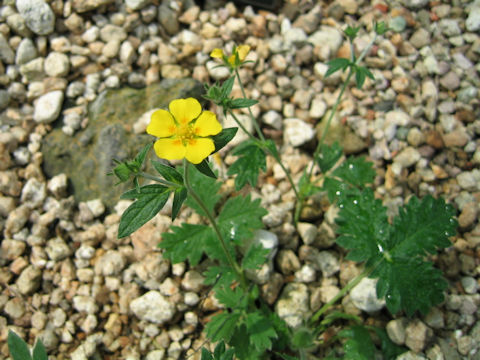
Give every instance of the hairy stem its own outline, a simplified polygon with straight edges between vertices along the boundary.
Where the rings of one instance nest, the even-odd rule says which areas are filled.
[[[228,262],[237,275],[240,280],[241,286],[245,289],[247,288],[245,276],[243,271],[237,263],[232,257],[227,247],[224,239],[222,235],[215,219],[213,215],[206,206],[202,200],[194,190],[191,186],[189,179],[189,171],[190,163],[184,159],[184,183],[186,188],[188,192],[201,208],[208,219],[221,245],[223,251],[226,257]]]
[[[140,176],[146,179],[152,180],[157,182],[163,185],[170,187],[177,188],[181,187],[181,186],[177,184],[166,180],[161,178],[144,172],[140,172],[139,175]]]

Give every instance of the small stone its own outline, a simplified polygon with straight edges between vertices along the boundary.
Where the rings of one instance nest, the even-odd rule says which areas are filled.
[[[21,195],[21,202],[30,208],[34,209],[42,205],[46,197],[46,184],[37,180],[36,178],[30,178],[23,187]]]
[[[461,30],[458,21],[454,19],[443,19],[438,22],[438,25],[440,30],[445,36],[450,37],[460,35],[462,31]]]
[[[77,13],[82,13],[96,9],[104,5],[110,4],[111,3],[115,1],[111,0],[73,0],[73,7]]]
[[[382,309],[385,305],[385,300],[377,298],[376,287],[377,279],[363,278],[357,286],[354,287],[350,293],[351,300],[355,306],[359,309],[369,313],[378,311]]]
[[[425,29],[422,27],[413,33],[413,34],[410,38],[410,43],[417,49],[419,49],[429,44],[430,44],[430,32]]]
[[[44,64],[45,73],[49,76],[54,77],[65,77],[68,73],[70,68],[70,64],[68,56],[62,53],[56,52],[51,52],[46,58]]]
[[[7,90],[0,89],[0,111],[3,111],[9,104],[10,100],[10,96]]]
[[[109,250],[101,257],[97,261],[95,264],[95,274],[101,274],[105,276],[109,276],[118,275],[122,271],[126,264],[126,260],[122,253],[118,251],[114,250]]]
[[[127,40],[122,43],[120,47],[119,57],[121,62],[126,65],[130,65],[135,61],[136,57],[136,52],[130,41]]]
[[[205,278],[198,272],[194,270],[189,270],[191,271],[186,272],[183,279],[181,283],[183,289],[187,291],[199,292],[204,286],[204,282],[203,284]]]
[[[34,292],[40,287],[41,283],[42,275],[42,271],[34,266],[31,265],[23,270],[16,282],[19,292],[24,295],[28,295]]]
[[[469,191],[475,191],[479,189],[480,189],[480,170],[476,169],[473,170],[469,172],[467,171],[460,173],[457,177],[457,181],[461,188],[466,190]]]
[[[420,154],[415,148],[412,147],[408,147],[403,150],[394,158],[394,162],[400,165],[404,168],[407,168],[414,165],[415,164],[419,161],[421,157]]]
[[[127,34],[125,30],[121,27],[115,25],[109,24],[108,24],[104,26],[104,27],[100,29],[100,37],[106,44],[110,41],[117,41],[121,42],[125,40],[127,38]]]
[[[175,306],[167,300],[158,291],[150,291],[142,296],[133,300],[130,304],[130,309],[134,314],[137,317],[142,320],[151,322],[157,324],[162,324],[172,319],[175,314]]]
[[[317,237],[318,231],[317,227],[314,225],[310,223],[299,222],[297,225],[297,229],[302,240],[305,245],[309,245],[313,243]]]
[[[310,106],[309,115],[313,118],[314,118],[318,119],[323,117],[324,116],[327,109],[327,105],[323,99],[315,97],[312,101]]]
[[[82,295],[78,295],[73,297],[73,308],[79,312],[84,312],[88,314],[94,314],[98,311],[98,307],[95,301],[95,299],[89,296]]]
[[[128,5],[126,6],[133,10],[139,10],[150,4],[151,1],[149,0],[125,0],[125,4]]]
[[[407,322],[405,318],[399,318],[401,319],[397,319],[389,321],[386,327],[386,330],[389,337],[395,344],[399,345],[403,345],[405,344],[406,334],[406,328]]]
[[[299,282],[304,283],[308,283],[312,282],[316,280],[316,273],[315,269],[312,265],[308,264],[306,264],[301,267],[301,269],[296,272],[295,273],[295,279]]]
[[[276,257],[276,261],[277,265],[280,270],[284,275],[288,275],[293,273],[298,270],[299,270],[301,265],[299,259],[293,251],[289,249],[284,249],[279,251]]]
[[[163,360],[165,356],[165,350],[163,349],[158,349],[160,350],[155,350],[151,351],[146,355],[145,360]]]
[[[468,229],[469,228],[474,224],[477,219],[478,213],[478,206],[476,202],[471,202],[464,205],[464,206],[461,213],[458,218],[458,220],[460,228],[464,229]]]
[[[462,286],[467,294],[474,294],[478,291],[479,287],[479,285],[476,279],[470,276],[466,276],[461,279],[461,282]]]
[[[4,239],[1,243],[0,254],[0,258],[10,261],[12,261],[21,256],[24,252],[26,247],[26,243],[22,241],[13,240],[9,239]]]
[[[35,104],[33,118],[35,122],[40,123],[50,123],[56,120],[60,113],[63,101],[64,96],[62,91],[57,90],[48,93],[40,97]]]
[[[445,146],[448,147],[462,147],[466,145],[470,139],[467,133],[462,129],[457,129],[449,133],[443,135],[443,141]]]
[[[15,14],[9,15],[6,20],[7,24],[9,25],[11,29],[19,35],[24,38],[30,38],[32,37],[32,33],[30,29],[28,28],[24,19],[20,14],[16,13]]]
[[[470,12],[465,22],[465,25],[468,31],[473,32],[477,32],[480,28],[480,5],[477,3],[473,3],[473,5],[470,9]]]
[[[23,300],[19,298],[13,298],[6,303],[4,308],[4,312],[12,319],[17,319],[23,316],[25,312],[25,306]]]
[[[284,141],[289,144],[295,147],[303,145],[311,140],[315,137],[315,131],[313,127],[309,124],[302,120],[297,118],[288,118],[284,120]]]
[[[49,192],[55,196],[57,198],[61,198],[65,196],[66,195],[67,185],[67,177],[66,175],[62,173],[63,174],[56,175],[49,180],[47,184],[47,188]]]
[[[312,253],[309,259],[314,262],[317,268],[321,271],[324,278],[328,278],[333,276],[335,274],[340,271],[340,264],[337,256],[333,252],[329,251],[322,251],[317,253]]]
[[[437,307],[433,307],[425,317],[424,320],[426,324],[430,327],[434,329],[443,329],[445,325],[444,315],[442,311],[438,308]]]
[[[13,64],[15,59],[15,54],[8,43],[4,36],[0,33],[0,60],[4,61],[7,64]]]
[[[26,63],[36,58],[37,56],[37,50],[32,40],[28,38],[24,38],[20,43],[17,49],[15,59],[15,64],[17,65],[21,65]]]
[[[294,328],[298,327],[303,324],[309,313],[309,298],[308,289],[305,284],[297,283],[289,283],[284,288],[280,297],[275,306],[275,312],[290,326]]]
[[[277,130],[281,130],[283,126],[282,119],[282,117],[278,112],[273,110],[269,110],[263,115],[262,119],[263,123],[264,123],[272,127]]]
[[[441,77],[440,82],[441,85],[448,90],[456,90],[460,85],[460,79],[458,75],[453,71],[450,71],[445,75]]]
[[[47,315],[43,312],[41,311],[37,311],[32,315],[31,322],[32,327],[38,330],[42,330],[44,329],[48,319]]]
[[[47,241],[47,245],[45,249],[46,252],[50,259],[54,261],[60,261],[66,258],[72,254],[72,251],[62,238],[57,237],[57,238]]]
[[[4,196],[0,196],[0,216],[7,218],[10,213],[14,210],[16,206],[15,205],[16,203],[14,198],[12,197]]]
[[[309,35],[308,41],[314,45],[317,50],[318,48],[318,53],[320,60],[324,61],[328,60],[334,56],[337,52],[342,44],[343,38],[341,32],[337,29],[333,27],[329,26],[322,25],[319,30],[315,32],[310,36]]]
[[[5,224],[5,234],[14,234],[19,232],[24,226],[27,222],[31,212],[31,209],[25,205],[21,205],[13,210],[13,211],[9,213]]]
[[[28,28],[38,35],[48,35],[52,33],[54,29],[55,25],[55,16],[51,8],[45,1],[41,0],[16,0],[16,7],[20,14],[24,19]]]
[[[407,325],[406,332],[405,344],[408,348],[417,353],[423,350],[428,341],[433,334],[432,330],[425,325],[422,321],[417,319],[412,321]]]

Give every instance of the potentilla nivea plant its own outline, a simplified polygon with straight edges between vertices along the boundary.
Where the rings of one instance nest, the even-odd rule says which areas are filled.
[[[239,127],[224,129],[214,113],[203,109],[197,99],[190,98],[173,100],[167,109],[155,110],[146,131],[155,138],[153,146],[156,157],[167,160],[183,160],[183,165],[175,167],[156,160],[151,160],[155,174],[145,173],[142,168],[153,145],[146,145],[133,160],[118,163],[113,172],[121,182],[133,180],[134,188],[124,193],[120,198],[134,201],[122,215],[118,231],[119,238],[128,236],[154,217],[165,205],[169,197],[173,195],[172,220],[176,218],[184,203],[196,211],[208,224],[182,224],[163,234],[159,247],[163,249],[163,256],[175,263],[186,261],[194,268],[205,255],[216,263],[205,271],[205,283],[211,286],[217,299],[226,309],[211,318],[205,328],[207,338],[218,343],[213,352],[202,348],[202,359],[264,359],[273,354],[282,359],[304,359],[319,346],[329,346],[322,335],[334,322],[348,323],[333,339],[343,339],[345,359],[373,359],[377,350],[370,336],[375,332],[385,359],[393,359],[405,350],[391,342],[383,329],[363,325],[359,317],[332,311],[332,307],[365,277],[377,279],[377,297],[385,299],[388,310],[393,314],[403,311],[409,316],[419,312],[425,315],[431,307],[441,302],[447,285],[441,273],[427,257],[450,245],[449,237],[455,234],[457,225],[453,208],[442,200],[429,196],[419,199],[413,196],[393,220],[389,221],[386,207],[375,197],[371,186],[375,176],[372,164],[361,157],[345,158],[339,144],[325,145],[329,126],[352,78],[360,89],[367,78],[373,79],[372,73],[360,64],[376,40],[388,30],[383,22],[374,25],[374,38],[357,58],[352,44],[360,28],[348,27],[344,32],[351,46],[351,59],[338,58],[329,62],[326,77],[338,71],[347,73],[313,157],[297,184],[282,161],[275,142],[265,137],[250,108],[258,102],[247,98],[238,70],[248,62],[249,45],[240,45],[227,54],[221,49],[214,49],[210,55],[230,70],[231,76],[225,82],[206,87],[206,98],[222,108],[224,116],[231,115]],[[348,250],[347,259],[363,263],[363,272],[351,281],[330,301],[321,308],[299,328],[290,328],[261,298],[258,286],[247,278],[246,271],[259,269],[267,260],[268,250],[250,240],[255,230],[263,228],[262,217],[268,213],[260,204],[260,200],[240,195],[234,196],[221,203],[220,184],[207,158],[226,146],[234,137],[240,127],[250,138],[231,150],[236,159],[226,174],[235,178],[236,191],[248,185],[255,187],[261,171],[266,171],[266,156],[271,156],[283,169],[296,197],[296,206],[293,217],[296,224],[307,199],[318,193],[325,193],[331,203],[339,207],[337,244]],[[234,109],[247,108],[253,125],[254,133],[248,131],[239,120]],[[236,80],[244,97],[235,99],[230,96]],[[155,183],[142,185],[141,178]]]

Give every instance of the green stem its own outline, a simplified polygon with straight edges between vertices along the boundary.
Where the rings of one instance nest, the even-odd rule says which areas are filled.
[[[373,271],[374,267],[369,267],[356,277],[349,282],[345,287],[340,290],[340,292],[327,303],[322,306],[315,314],[311,319],[310,319],[312,323],[316,322],[330,307],[340,299],[342,298],[353,288],[364,278],[370,274]]]
[[[208,219],[215,232],[227,259],[227,260],[231,267],[236,273],[240,281],[242,288],[245,289],[247,288],[246,281],[243,271],[237,263],[232,257],[227,247],[224,239],[222,235],[215,219],[213,215],[209,210],[202,200],[194,190],[191,186],[189,179],[189,171],[190,163],[184,159],[184,183],[186,188],[188,192],[197,203],[203,211],[205,215]]]
[[[249,114],[251,118],[254,127],[259,137],[262,141],[265,141],[265,138],[259,126],[257,121],[252,112],[250,107],[248,107]],[[246,93],[237,68],[236,70],[235,68],[235,74],[239,83],[243,98],[246,99]]]
[[[144,178],[155,181],[161,184],[165,185],[169,187],[178,188],[182,186],[172,182],[171,182],[161,178],[144,172],[141,172],[137,174],[142,177]]]

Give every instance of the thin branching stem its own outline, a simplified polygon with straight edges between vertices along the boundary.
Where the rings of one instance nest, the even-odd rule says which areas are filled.
[[[198,195],[193,189],[190,183],[189,178],[189,171],[190,163],[184,159],[184,183],[186,188],[188,192],[203,211],[205,215],[209,221],[221,245],[223,251],[226,257],[228,262],[237,275],[240,280],[241,285],[243,289],[247,289],[246,281],[244,273],[240,267],[237,263],[233,258],[227,248],[226,243],[222,235],[215,219],[213,215],[209,210],[202,200]]]

